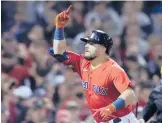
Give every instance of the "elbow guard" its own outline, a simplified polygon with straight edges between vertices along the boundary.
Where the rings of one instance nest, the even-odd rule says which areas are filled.
[[[66,51],[62,54],[54,54],[53,48],[49,48],[48,51],[48,53],[58,60],[59,62],[63,62],[69,59],[68,57],[68,53]]]

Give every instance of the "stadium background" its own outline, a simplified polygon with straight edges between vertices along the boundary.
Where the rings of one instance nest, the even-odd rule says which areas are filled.
[[[84,45],[79,39],[90,33],[91,30],[96,29],[101,29],[107,32],[114,39],[114,45],[112,49],[111,55],[127,72],[134,86],[135,91],[139,101],[138,118],[141,118],[141,111],[148,99],[148,96],[152,89],[154,87],[160,83],[160,65],[162,65],[162,3],[157,1],[155,2],[151,1],[147,2],[138,1],[134,2],[113,2],[82,1],[78,2],[72,1],[67,2],[49,1],[51,2],[43,1],[39,2],[33,1],[2,1],[1,4],[1,42],[1,103],[1,119],[2,123],[62,123],[63,119],[67,121],[63,123],[93,123],[91,115],[87,107],[87,103],[83,91],[80,80],[77,74],[72,72],[71,68],[66,67],[59,63],[47,53],[47,49],[52,46],[52,41],[55,28],[55,20],[56,14],[66,9],[70,4],[74,5],[70,14],[71,19],[65,30],[65,34],[68,46],[67,49],[80,53],[83,53],[84,49]]]

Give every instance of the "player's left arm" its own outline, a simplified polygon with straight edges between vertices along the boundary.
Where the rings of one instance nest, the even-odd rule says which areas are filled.
[[[113,102],[107,106],[99,109],[95,110],[95,113],[92,115],[95,115],[99,113],[102,118],[105,119],[111,114],[115,112],[128,106],[129,105],[135,104],[137,101],[137,99],[133,90],[131,87],[131,83],[127,75],[124,70],[120,68],[115,66],[111,72],[112,72],[112,74],[111,78],[116,89],[120,92],[120,96]]]
[[[132,105],[137,103],[137,98],[135,94],[133,89],[132,88],[131,82],[129,78],[124,70],[118,66],[114,66],[112,72],[112,77],[113,83],[115,87],[120,93],[120,95],[112,104],[115,108],[115,110],[119,110],[123,108],[129,106],[127,105]]]
[[[123,100],[124,104],[124,107],[120,107],[122,108],[129,106],[127,105],[132,105],[137,103],[137,98],[134,91],[131,87],[128,87],[125,91],[121,93],[121,94],[116,101],[119,99]],[[119,109],[121,108],[117,106],[115,107],[118,109]],[[114,103],[115,103],[115,102],[114,101]],[[119,103],[120,103],[120,102],[119,101]]]
[[[95,113],[94,112],[93,116],[99,113],[102,118],[104,119],[108,118],[106,117],[113,113],[128,106],[129,105],[135,104],[137,101],[137,99],[134,92],[132,88],[128,87],[122,94],[121,92],[121,95],[112,103],[105,107],[95,110],[94,109]]]

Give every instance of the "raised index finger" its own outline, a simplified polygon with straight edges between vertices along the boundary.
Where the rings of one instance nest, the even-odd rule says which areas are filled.
[[[65,10],[66,14],[70,14],[69,13],[71,9],[72,5],[70,5],[66,11]]]

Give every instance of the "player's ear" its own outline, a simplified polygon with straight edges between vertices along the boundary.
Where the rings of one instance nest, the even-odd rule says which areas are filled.
[[[102,49],[100,49],[102,54],[105,54],[106,53],[106,49],[103,45],[101,48]]]

